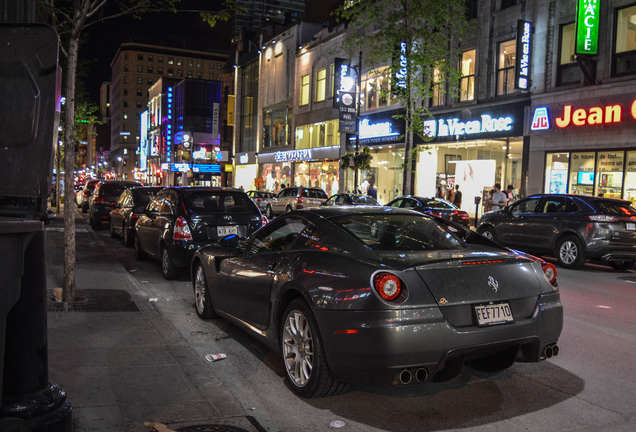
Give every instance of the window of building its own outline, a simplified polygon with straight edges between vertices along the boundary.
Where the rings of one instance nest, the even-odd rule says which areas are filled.
[[[124,112],[123,115],[123,119],[126,120],[128,119],[128,115],[127,112]]]
[[[158,56],[158,61],[159,63],[163,63],[163,56]]]
[[[335,95],[335,87],[334,89],[335,83],[334,77],[335,71],[335,64],[331,62],[330,66],[329,73],[331,81],[330,82],[330,98],[333,98]]]
[[[187,65],[190,67],[193,67],[193,61],[192,59],[188,59],[187,61]]]
[[[475,70],[476,50],[472,49],[462,53],[460,69],[461,73],[460,88],[461,91],[460,96],[460,101],[470,101],[475,99]]]
[[[130,65],[126,64],[124,66],[124,71],[127,72],[129,71],[129,66]]]
[[[390,89],[389,80],[384,76],[380,70],[376,70],[363,75],[361,79],[361,96],[361,109],[367,109],[369,110],[390,105],[389,93]]]
[[[148,66],[147,69],[147,73],[152,74],[153,72],[153,68],[152,66]]]
[[[178,58],[177,61],[177,65],[182,66],[183,64],[183,58]]]
[[[142,73],[143,71],[143,67],[142,65],[138,65],[137,68],[137,72],[138,72]]]
[[[187,72],[187,76],[188,78],[192,78],[193,76],[193,75],[192,71],[188,70]]]
[[[325,100],[326,96],[326,83],[327,73],[326,69],[321,69],[317,71],[316,78],[316,101],[320,102]]]
[[[516,40],[511,40],[499,44],[499,49],[497,83],[497,96],[511,94],[514,92],[514,72],[516,48]]]
[[[168,57],[167,61],[169,65],[173,65],[174,63],[174,58],[172,57]]]
[[[209,67],[210,69],[214,69],[215,65],[214,62],[209,62]]]
[[[179,77],[183,77],[183,70],[179,69],[178,71],[177,69],[177,76]]]
[[[504,9],[517,5],[518,1],[519,0],[501,0],[501,9]]]
[[[128,77],[126,76],[125,75],[123,79],[125,84],[129,83],[128,82]]]
[[[476,19],[478,16],[478,0],[469,0],[465,3],[467,3],[466,12],[466,18],[469,20]]]
[[[242,88],[240,104],[240,117],[239,130],[240,134],[239,147],[239,152],[256,151],[256,146],[257,124],[258,126],[256,107],[258,106],[259,68],[258,61],[246,66],[241,77],[241,88]]]
[[[124,96],[127,96],[128,94],[128,90],[126,89],[125,88],[123,92]]]
[[[129,54],[127,53],[124,54],[124,59],[127,60],[129,59]]]
[[[128,125],[127,123],[123,123],[122,126],[122,130],[124,131],[128,131]]]
[[[616,38],[613,59],[613,76],[619,76],[628,75],[636,73],[636,5],[617,10],[616,15]]]
[[[436,67],[433,71],[432,77],[431,94],[431,106],[440,106],[445,104],[445,83],[441,67]]]
[[[142,107],[142,103],[141,101],[137,101],[136,104],[137,108],[141,108]]]
[[[147,84],[149,87],[153,84],[153,80],[152,78],[148,78],[147,80]]]
[[[140,85],[142,84],[142,79],[143,78],[139,77],[137,79],[137,84]]]
[[[272,110],[264,111],[263,116],[263,146],[266,147],[282,146],[290,144],[290,133],[289,135],[290,122],[288,109],[285,108],[280,110]]]
[[[168,76],[173,76],[173,70],[172,68],[168,68]]]
[[[128,103],[125,99],[123,102],[123,105],[125,108],[128,107]]]
[[[296,148],[301,149],[307,148],[326,147],[338,145],[339,135],[337,130],[338,126],[338,120],[328,120],[328,121],[296,127]]]
[[[214,73],[209,73],[209,79],[212,80],[214,79]]]
[[[202,73],[201,72],[197,72],[196,78],[199,79],[203,78],[202,77]]]
[[[149,62],[153,62],[154,60],[154,56],[150,54],[147,55],[147,59]]]
[[[144,58],[142,53],[138,53],[138,55],[137,56],[139,61],[143,61]]]
[[[217,69],[220,70],[222,66],[221,63],[217,63]]]
[[[300,101],[299,104],[300,106],[304,106],[309,104],[310,86],[310,76],[309,74],[301,77]]]
[[[142,91],[141,89],[137,89],[136,94],[137,92],[137,96],[142,96]]]
[[[564,85],[581,82],[582,72],[575,60],[575,22],[561,26],[560,32],[560,48],[557,81],[557,85]]]
[[[197,61],[196,66],[198,68],[202,68],[202,61]]]
[[[158,74],[163,74],[163,69],[162,67],[158,67],[157,72],[158,70]]]

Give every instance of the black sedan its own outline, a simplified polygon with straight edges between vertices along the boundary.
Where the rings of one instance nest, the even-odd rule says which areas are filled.
[[[460,209],[452,203],[438,198],[431,198],[412,196],[402,196],[396,198],[386,205],[392,207],[406,208],[423,213],[440,217],[468,227],[470,225],[468,212]]]
[[[133,246],[134,232],[134,228],[137,220],[151,200],[163,187],[136,187],[126,190],[121,194],[114,208],[110,213],[110,230],[112,238],[122,237],[126,246]]]
[[[333,195],[328,199],[320,205],[326,206],[343,205],[380,205],[375,198],[367,195],[354,194],[350,193],[342,193]]]
[[[134,181],[121,181],[115,180],[113,181],[100,181],[96,186],[89,199],[89,214],[90,224],[93,229],[97,230],[101,228],[101,223],[105,221],[109,221],[111,211],[115,206],[117,201],[125,189],[133,187],[143,186],[140,182]]]
[[[178,277],[180,270],[189,266],[194,252],[201,246],[217,242],[227,236],[244,239],[267,222],[257,207],[245,192],[230,188],[192,187],[169,187],[160,191],[148,205],[143,214],[140,215],[135,227],[134,250],[136,259],[141,260],[151,256],[161,260],[163,278],[172,279]]]
[[[618,270],[623,270],[633,267],[636,260],[636,211],[629,201],[608,198],[578,195],[556,194],[537,194],[518,201],[501,210],[487,213],[480,218],[477,228],[477,232],[504,245],[530,252],[555,256],[561,266],[568,268],[580,268],[589,260],[599,261],[609,265]]]
[[[248,331],[281,352],[286,377],[294,391],[305,398],[337,394],[347,383],[402,385],[419,382],[448,380],[458,375],[464,364],[483,371],[498,371],[511,366],[515,361],[538,362],[558,353],[557,343],[562,329],[563,314],[554,266],[533,257],[504,248],[473,232],[441,219],[402,209],[366,206],[352,207],[333,206],[291,212],[276,219],[242,243],[203,247],[194,254],[191,267],[196,311],[201,318],[211,318],[217,314]]]

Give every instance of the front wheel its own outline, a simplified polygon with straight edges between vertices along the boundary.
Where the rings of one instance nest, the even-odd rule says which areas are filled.
[[[480,228],[479,233],[486,238],[492,241],[496,241],[495,233],[493,228],[489,227],[485,227],[481,229]]]
[[[274,216],[273,211],[270,205],[267,205],[265,213],[266,217],[271,220],[273,217]]]
[[[139,236],[135,236],[134,240],[134,244],[133,247],[135,259],[139,261],[147,259],[148,255],[147,254],[141,247],[139,239]]]
[[[340,393],[346,386],[333,378],[328,368],[325,355],[320,336],[318,326],[308,305],[302,299],[295,299],[287,306],[281,326],[281,335],[280,340],[283,357],[283,365],[286,373],[286,377],[292,388],[299,396],[309,398],[333,395]]]
[[[581,243],[579,239],[573,236],[567,236],[558,241],[555,254],[560,265],[566,268],[575,269],[583,267],[586,261],[585,254]]]
[[[128,229],[125,223],[124,224],[122,228],[124,246],[129,247],[133,246],[134,234],[134,233],[133,229]]]
[[[207,319],[214,318],[215,314],[213,309],[210,292],[203,266],[200,262],[197,266],[193,285],[195,297],[196,314],[202,319]]]
[[[178,276],[178,272],[177,268],[173,264],[168,251],[166,247],[164,246],[161,253],[162,274],[165,280],[173,280]]]

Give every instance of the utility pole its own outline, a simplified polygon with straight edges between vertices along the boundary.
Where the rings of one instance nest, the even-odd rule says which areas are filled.
[[[361,81],[362,59],[362,51],[359,51],[359,58],[358,63],[356,67],[357,77],[357,98],[356,115],[355,136],[356,134],[355,143],[355,153],[356,159],[359,154],[359,138],[360,132],[359,127],[360,123],[361,101]],[[355,194],[358,190],[358,168],[354,166],[354,184]]]

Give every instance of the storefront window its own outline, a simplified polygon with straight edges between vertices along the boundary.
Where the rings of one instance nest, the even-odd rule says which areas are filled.
[[[624,199],[630,200],[633,206],[635,204],[636,196],[636,151],[628,151],[627,154],[626,165],[625,180],[625,184]]]
[[[545,187],[544,189],[550,193],[567,193],[567,180],[569,161],[569,153],[548,153],[546,159],[546,164]]]
[[[329,121],[296,127],[296,148],[299,149],[334,146],[339,144],[337,130],[338,124],[338,120],[329,120]]]
[[[277,193],[284,187],[291,186],[291,163],[286,162],[284,163],[268,163],[260,165],[260,177],[263,181],[263,188],[265,190]]]
[[[598,153],[598,160],[596,180],[597,194],[600,196],[615,198],[621,198],[623,178],[624,158],[624,151],[615,151],[613,152],[602,152]]]
[[[339,182],[338,178],[339,170],[339,161],[334,160],[330,161],[302,162],[295,163],[295,171],[294,186],[315,187],[320,188],[326,192],[330,196],[338,192],[339,188]]]
[[[571,153],[570,167],[569,188],[569,192],[573,194],[588,195],[594,195],[595,163],[596,158],[594,152]]]
[[[398,148],[394,145],[371,147],[371,152],[373,156],[370,170],[362,170],[358,172],[358,186],[354,187],[355,172],[351,169],[344,169],[345,183],[344,191],[351,192],[358,190],[365,193],[372,182],[377,192],[377,199],[380,204],[386,204],[396,197],[402,195],[403,187],[403,172],[402,167],[404,163],[404,148]]]

